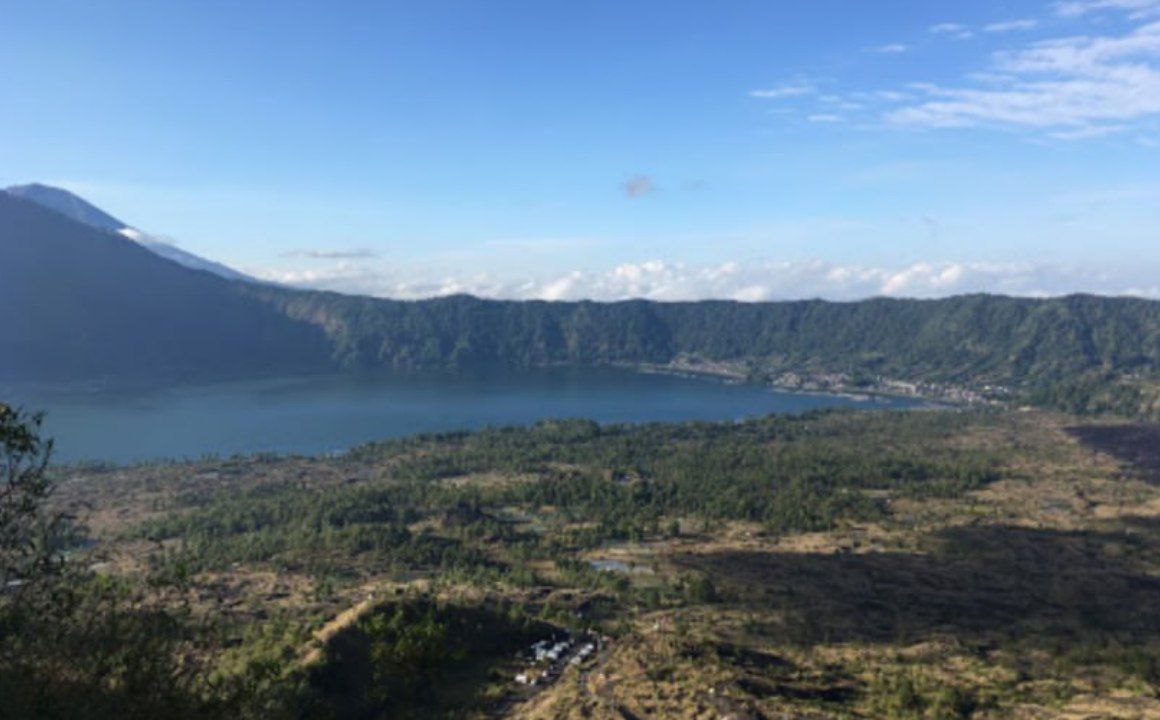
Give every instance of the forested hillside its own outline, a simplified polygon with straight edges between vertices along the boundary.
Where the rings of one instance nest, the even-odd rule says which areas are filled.
[[[0,193],[0,374],[8,382],[34,379],[168,381],[347,370],[464,371],[526,368],[552,364],[667,363],[682,356],[736,363],[755,379],[789,371],[844,373],[853,378],[887,378],[966,385],[1006,384],[1036,401],[1077,410],[1112,409],[1138,414],[1157,413],[1157,379],[1160,375],[1160,301],[1088,296],[1036,299],[978,295],[934,300],[874,299],[844,304],[817,300],[770,303],[711,301],[682,303],[497,301],[458,296],[419,301],[393,301],[230,281],[159,258],[127,239],[7,194]]]
[[[1042,300],[979,295],[933,300],[874,299],[851,303],[808,301],[769,303],[706,302],[664,303],[637,301],[605,304],[489,301],[463,296],[416,302],[391,301],[264,288],[253,291],[277,305],[289,316],[322,326],[333,343],[335,360],[343,367],[460,368],[493,365],[524,367],[554,363],[667,362],[684,353],[715,360],[752,360],[764,368],[815,369],[957,383],[1002,383],[1020,386],[1047,386],[1088,375],[1154,373],[1160,366],[1160,303],[1139,299],[1080,296]]]

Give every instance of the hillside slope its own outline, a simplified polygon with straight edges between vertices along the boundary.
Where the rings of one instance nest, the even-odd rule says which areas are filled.
[[[82,224],[104,231],[117,232],[158,255],[191,269],[207,271],[230,280],[253,280],[248,276],[220,263],[201,257],[180,248],[170,242],[141,231],[113,216],[71,192],[63,189],[36,183],[12,186],[3,190],[8,194],[37,204]]]
[[[0,192],[0,328],[0,380],[81,380],[114,377],[133,380],[221,378],[267,373],[308,371],[329,367],[327,342],[319,329],[287,318],[276,310],[239,291],[238,284],[167,261],[123,237],[78,223],[37,205]]]
[[[64,189],[37,183],[30,183],[5,188],[4,192],[24,200],[43,206],[79,223],[102,230],[117,232],[129,225],[74,194]]]
[[[637,301],[614,303],[565,303],[492,301],[460,296],[413,302],[381,300],[264,287],[254,291],[289,315],[323,327],[334,344],[336,358],[346,367],[383,367],[406,368],[500,366],[521,367],[558,363],[666,362],[684,353],[719,360],[753,359],[771,367],[804,367],[953,382],[1051,383],[1093,372],[1153,373],[1160,369],[1160,303],[1139,299],[1080,296],[1042,300],[979,295],[930,300],[874,299],[850,303],[811,301],[771,303],[704,302],[668,303]]]
[[[667,363],[682,357],[739,363],[755,378],[802,370],[966,385],[999,384],[1022,390],[1042,403],[1078,410],[1113,409],[1134,414],[1160,413],[1160,301],[1086,296],[1040,299],[977,295],[931,300],[878,299],[841,303],[816,300],[769,303],[710,301],[682,303],[495,301],[461,295],[420,301],[385,300],[232,281],[170,263],[120,235],[90,227],[11,195],[0,193],[0,319],[7,331],[0,339],[0,379],[214,379],[335,369],[452,370],[520,369],[553,364]]]

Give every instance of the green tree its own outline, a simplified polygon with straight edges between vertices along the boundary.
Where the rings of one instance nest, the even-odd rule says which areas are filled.
[[[42,415],[30,415],[0,402],[0,524],[0,581],[3,589],[11,591],[41,577],[54,565],[55,549],[53,541],[59,534],[64,517],[50,517],[44,507],[54,487],[46,471],[52,448],[52,441],[40,438]]]

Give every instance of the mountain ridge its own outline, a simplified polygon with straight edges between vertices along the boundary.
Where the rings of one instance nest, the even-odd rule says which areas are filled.
[[[117,232],[129,225],[71,192],[62,188],[34,182],[6,187],[4,192],[27,201],[32,202],[59,213],[71,219],[91,227],[113,232]]]
[[[0,325],[8,330],[0,335],[0,380],[85,380],[115,378],[160,380],[213,379],[273,372],[318,371],[330,366],[324,338],[317,329],[292,320],[238,292],[236,282],[184,267],[158,255],[116,233],[100,230],[13,195],[0,193]]]
[[[787,372],[843,373],[853,378],[882,378],[972,386],[1000,383],[1044,403],[1081,409],[1144,409],[1145,414],[1160,412],[1160,301],[1079,294],[1058,298],[1025,298],[978,294],[928,300],[881,298],[842,302],[820,300],[750,303],[721,300],[661,303],[646,300],[565,302],[492,300],[462,295],[419,300],[392,300],[233,281],[190,269],[151,253],[123,236],[94,228],[12,195],[0,194],[0,267],[14,279],[0,284],[0,322],[12,330],[0,341],[0,377],[17,380],[48,376],[72,379],[124,377],[136,380],[201,380],[304,372],[517,370],[548,365],[663,365],[685,357],[735,363],[756,380]]]

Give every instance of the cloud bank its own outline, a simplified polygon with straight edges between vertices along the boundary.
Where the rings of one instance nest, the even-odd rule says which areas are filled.
[[[319,260],[368,259],[378,257],[378,252],[368,249],[335,250],[321,249],[292,250],[283,254],[283,257],[294,258],[303,258]]]
[[[973,262],[918,262],[896,267],[847,265],[815,260],[789,262],[725,263],[704,265],[657,261],[624,264],[602,271],[576,270],[534,279],[514,279],[485,275],[425,279],[345,261],[324,269],[256,272],[262,279],[295,286],[402,299],[417,299],[463,293],[498,299],[587,300],[613,301],[638,298],[666,301],[725,299],[749,302],[807,298],[853,300],[877,296],[928,298],[975,292],[987,292],[1026,296],[1050,296],[1080,292],[1160,298],[1160,288],[1154,268],[1140,270],[1136,277],[1096,268],[1047,264],[1004,264]]]
[[[756,89],[749,92],[750,97],[761,99],[775,99],[797,97],[813,94],[816,90],[812,85],[801,83],[796,84],[786,84],[775,87],[762,89]]]
[[[914,88],[927,95],[927,100],[889,112],[885,118],[892,124],[944,128],[1002,125],[1054,131],[1058,139],[1078,139],[1106,134],[1116,125],[1160,114],[1160,22],[1151,22],[1120,36],[1072,37],[1040,41],[1018,50],[995,53],[986,86],[960,88],[924,83]]]
[[[1031,30],[1036,28],[1039,24],[1036,19],[1028,18],[1013,20],[990,23],[984,26],[984,31],[990,33],[1002,33]]]
[[[1100,11],[1111,10],[1128,11],[1130,19],[1139,19],[1160,16],[1160,0],[1064,0],[1053,4],[1057,14],[1063,17],[1077,17]]]
[[[1043,140],[1076,141],[1128,133],[1143,147],[1153,147],[1160,116],[1160,0],[1063,0],[1048,5],[1044,17],[997,18],[976,28],[957,22],[942,22],[926,27],[927,42],[916,41],[914,56],[929,55],[938,40],[977,40],[980,48],[1003,42],[1011,45],[983,56],[974,71],[966,72],[959,81],[917,82],[898,88],[851,88],[840,92],[837,80],[797,81],[748,92],[752,99],[778,102],[781,115],[811,122],[839,119],[825,107],[839,107],[850,114],[839,118],[858,128],[982,128],[1024,132]],[[866,49],[883,54],[909,52],[913,47],[900,42]],[[1042,37],[1045,30],[1055,30],[1055,37]]]

